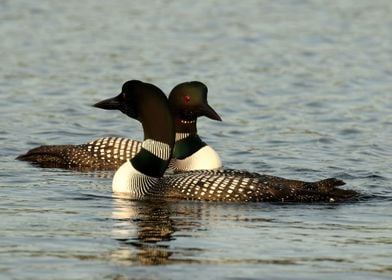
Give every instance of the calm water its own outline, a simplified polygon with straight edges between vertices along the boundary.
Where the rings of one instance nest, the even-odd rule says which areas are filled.
[[[364,1],[190,1],[42,1],[2,0],[0,6],[1,65],[0,72],[1,109],[0,128],[0,279],[331,279],[392,279],[392,159],[392,2],[388,0]],[[16,156],[37,145],[46,144],[83,143],[105,135],[118,135],[141,139],[141,126],[120,113],[100,111],[88,105],[118,93],[123,82],[130,79],[140,79],[154,83],[167,92],[178,83],[189,80],[200,80],[208,84],[210,104],[222,115],[223,123],[201,118],[198,131],[220,153],[225,166],[292,178],[312,180],[335,176],[347,181],[346,187],[360,191],[364,195],[360,201],[340,204],[240,204],[177,202],[146,203],[111,198],[111,178],[103,174],[86,174],[55,169],[42,169],[14,160]]]

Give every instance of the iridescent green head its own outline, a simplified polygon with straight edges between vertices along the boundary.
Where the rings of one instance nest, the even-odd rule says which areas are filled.
[[[198,117],[205,116],[211,119],[221,121],[220,117],[213,108],[209,105],[207,101],[207,97],[208,89],[206,85],[198,81],[192,81],[179,84],[173,88],[169,96],[169,106],[173,116],[180,119],[187,121],[195,121]]]

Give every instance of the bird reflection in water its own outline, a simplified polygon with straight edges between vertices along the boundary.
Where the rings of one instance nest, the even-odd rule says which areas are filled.
[[[175,253],[171,241],[176,240],[173,235],[178,227],[181,227],[181,232],[192,231],[200,224],[191,220],[188,222],[181,219],[180,220],[173,219],[173,207],[176,216],[183,214],[192,216],[198,212],[198,207],[183,207],[176,203],[164,201],[131,201],[127,199],[117,197],[113,199],[113,207],[112,218],[115,223],[112,231],[115,239],[121,243],[120,248],[111,254],[112,260],[123,264],[133,264],[154,265],[167,264],[174,261],[169,258]]]

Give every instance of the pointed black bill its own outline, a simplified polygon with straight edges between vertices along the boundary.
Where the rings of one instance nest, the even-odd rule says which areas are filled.
[[[122,110],[124,105],[122,94],[119,94],[118,96],[111,98],[106,99],[99,102],[93,105],[93,107],[95,107],[107,110]]]
[[[222,121],[221,117],[218,114],[208,103],[205,103],[200,109],[201,114],[211,119],[219,121]]]
[[[107,110],[118,110],[132,118],[137,119],[137,115],[136,110],[134,104],[127,103],[122,92],[118,96],[111,98],[103,100],[93,105],[93,107],[95,107]]]

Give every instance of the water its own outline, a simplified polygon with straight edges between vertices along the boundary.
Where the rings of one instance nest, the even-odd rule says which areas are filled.
[[[392,130],[392,40],[392,5],[390,1],[225,1],[221,3],[210,1],[0,1],[1,66],[0,71],[1,110],[0,129],[0,279],[185,279],[392,279],[391,148]],[[360,201],[340,204],[243,204],[180,202],[148,203],[111,198],[111,179],[102,174],[87,174],[56,169],[42,169],[14,160],[16,156],[37,145],[46,144],[83,143],[105,135],[118,135],[141,139],[141,126],[120,113],[100,111],[88,105],[118,93],[123,82],[130,79],[139,79],[154,83],[168,93],[175,84],[190,80],[201,80],[209,86],[209,103],[222,115],[223,123],[203,119],[199,120],[199,130],[204,139],[220,153],[225,166],[292,178],[312,180],[335,176],[347,181],[346,187],[360,191],[364,196]]]

